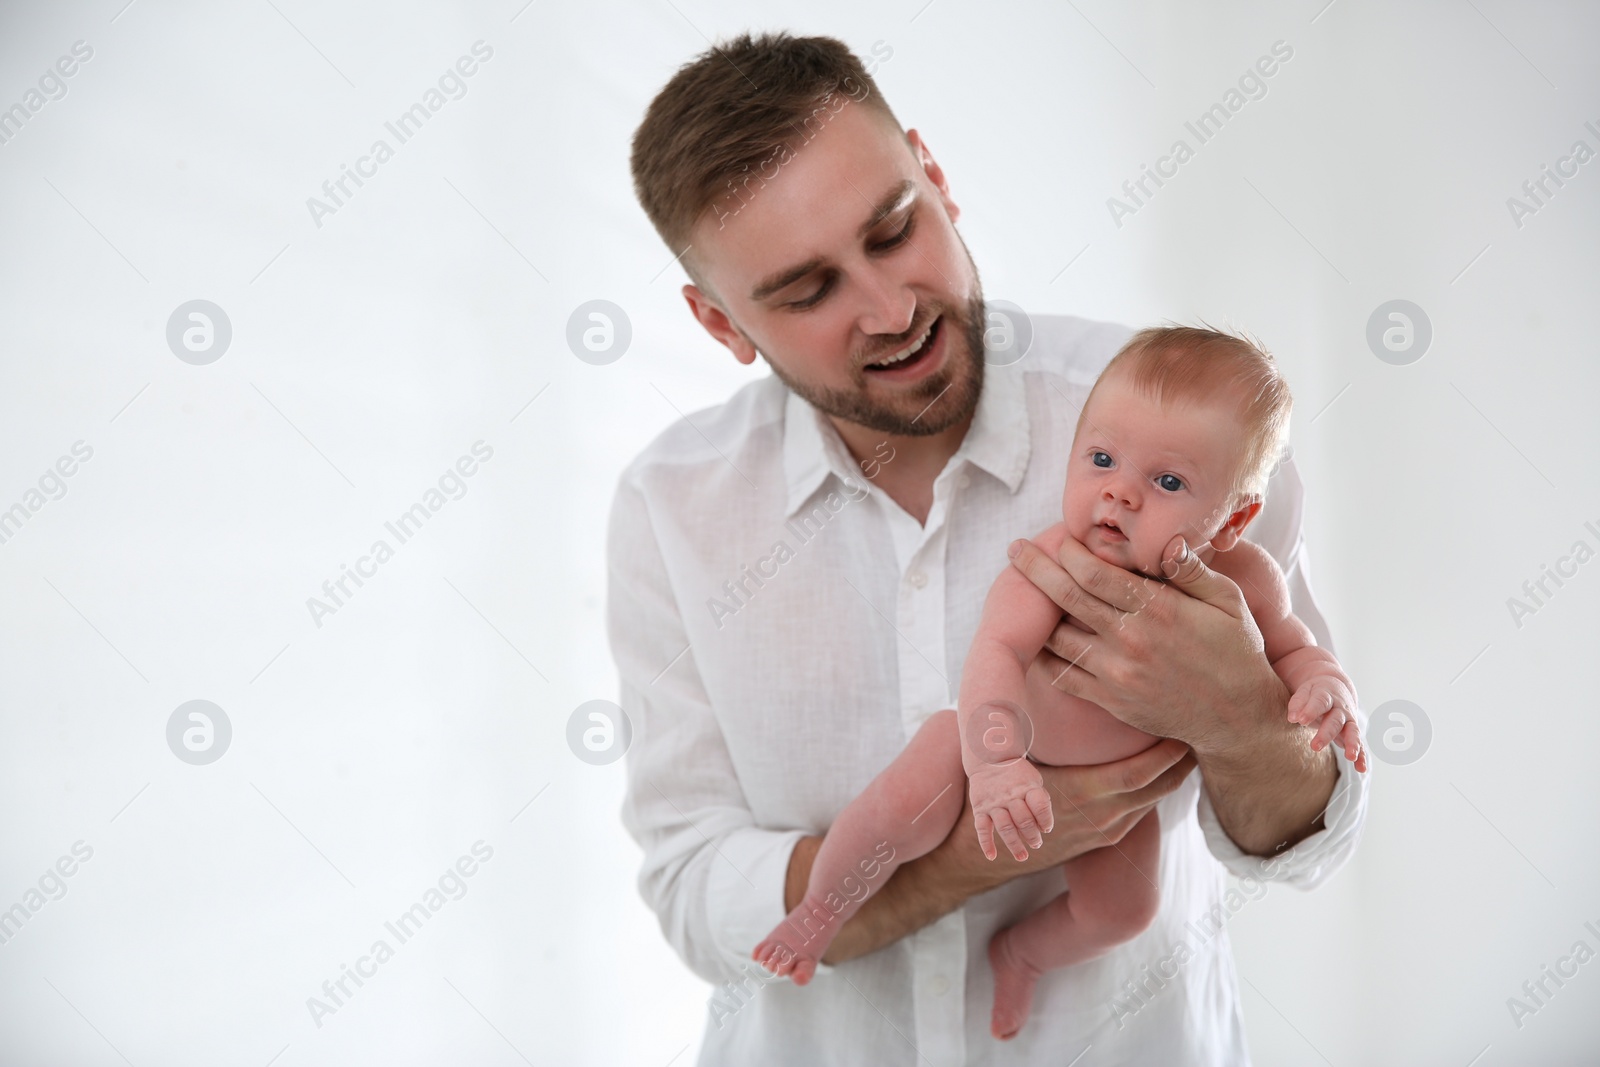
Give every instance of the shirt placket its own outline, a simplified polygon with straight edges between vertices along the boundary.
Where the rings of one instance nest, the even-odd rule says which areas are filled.
[[[945,652],[947,510],[953,470],[947,469],[934,484],[934,500],[925,525],[920,525],[896,505],[880,499],[889,520],[900,574],[896,595],[895,616],[900,712],[908,740],[932,713],[955,704]],[[958,909],[908,937],[912,960],[912,991],[918,1063],[955,1067],[965,1062],[964,998],[966,963],[966,932],[963,912]]]

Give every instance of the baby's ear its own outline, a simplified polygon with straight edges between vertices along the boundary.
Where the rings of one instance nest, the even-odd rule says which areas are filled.
[[[1244,531],[1261,510],[1262,502],[1260,494],[1251,494],[1244,497],[1235,505],[1236,509],[1230,515],[1216,535],[1212,538],[1211,543],[1214,549],[1220,552],[1230,551],[1236,545]]]

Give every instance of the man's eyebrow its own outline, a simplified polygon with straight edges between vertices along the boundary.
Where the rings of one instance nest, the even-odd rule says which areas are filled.
[[[916,182],[908,178],[896,184],[873,208],[868,220],[858,228],[856,237],[863,238],[886,217],[900,208],[916,194]],[[750,293],[751,301],[760,301],[811,273],[821,266],[823,261],[819,256],[774,273],[757,285]]]

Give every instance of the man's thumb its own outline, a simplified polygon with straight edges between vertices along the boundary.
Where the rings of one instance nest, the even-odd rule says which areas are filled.
[[[1163,576],[1190,596],[1218,605],[1233,605],[1238,595],[1238,589],[1232,582],[1211,570],[1188,545],[1185,538],[1179,533],[1168,545],[1164,554],[1161,568]]]

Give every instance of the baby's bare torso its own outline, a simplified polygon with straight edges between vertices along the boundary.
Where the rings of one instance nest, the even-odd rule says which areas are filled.
[[[1027,701],[1026,708],[1035,733],[1028,754],[1034,763],[1058,766],[1089,765],[1119,760],[1145,750],[1160,739],[1127,725],[1096,704],[1063,692],[1052,685],[1056,673],[1036,661],[1026,671]],[[1052,556],[1059,548],[1065,536],[1065,523],[1056,523],[1031,540]]]

